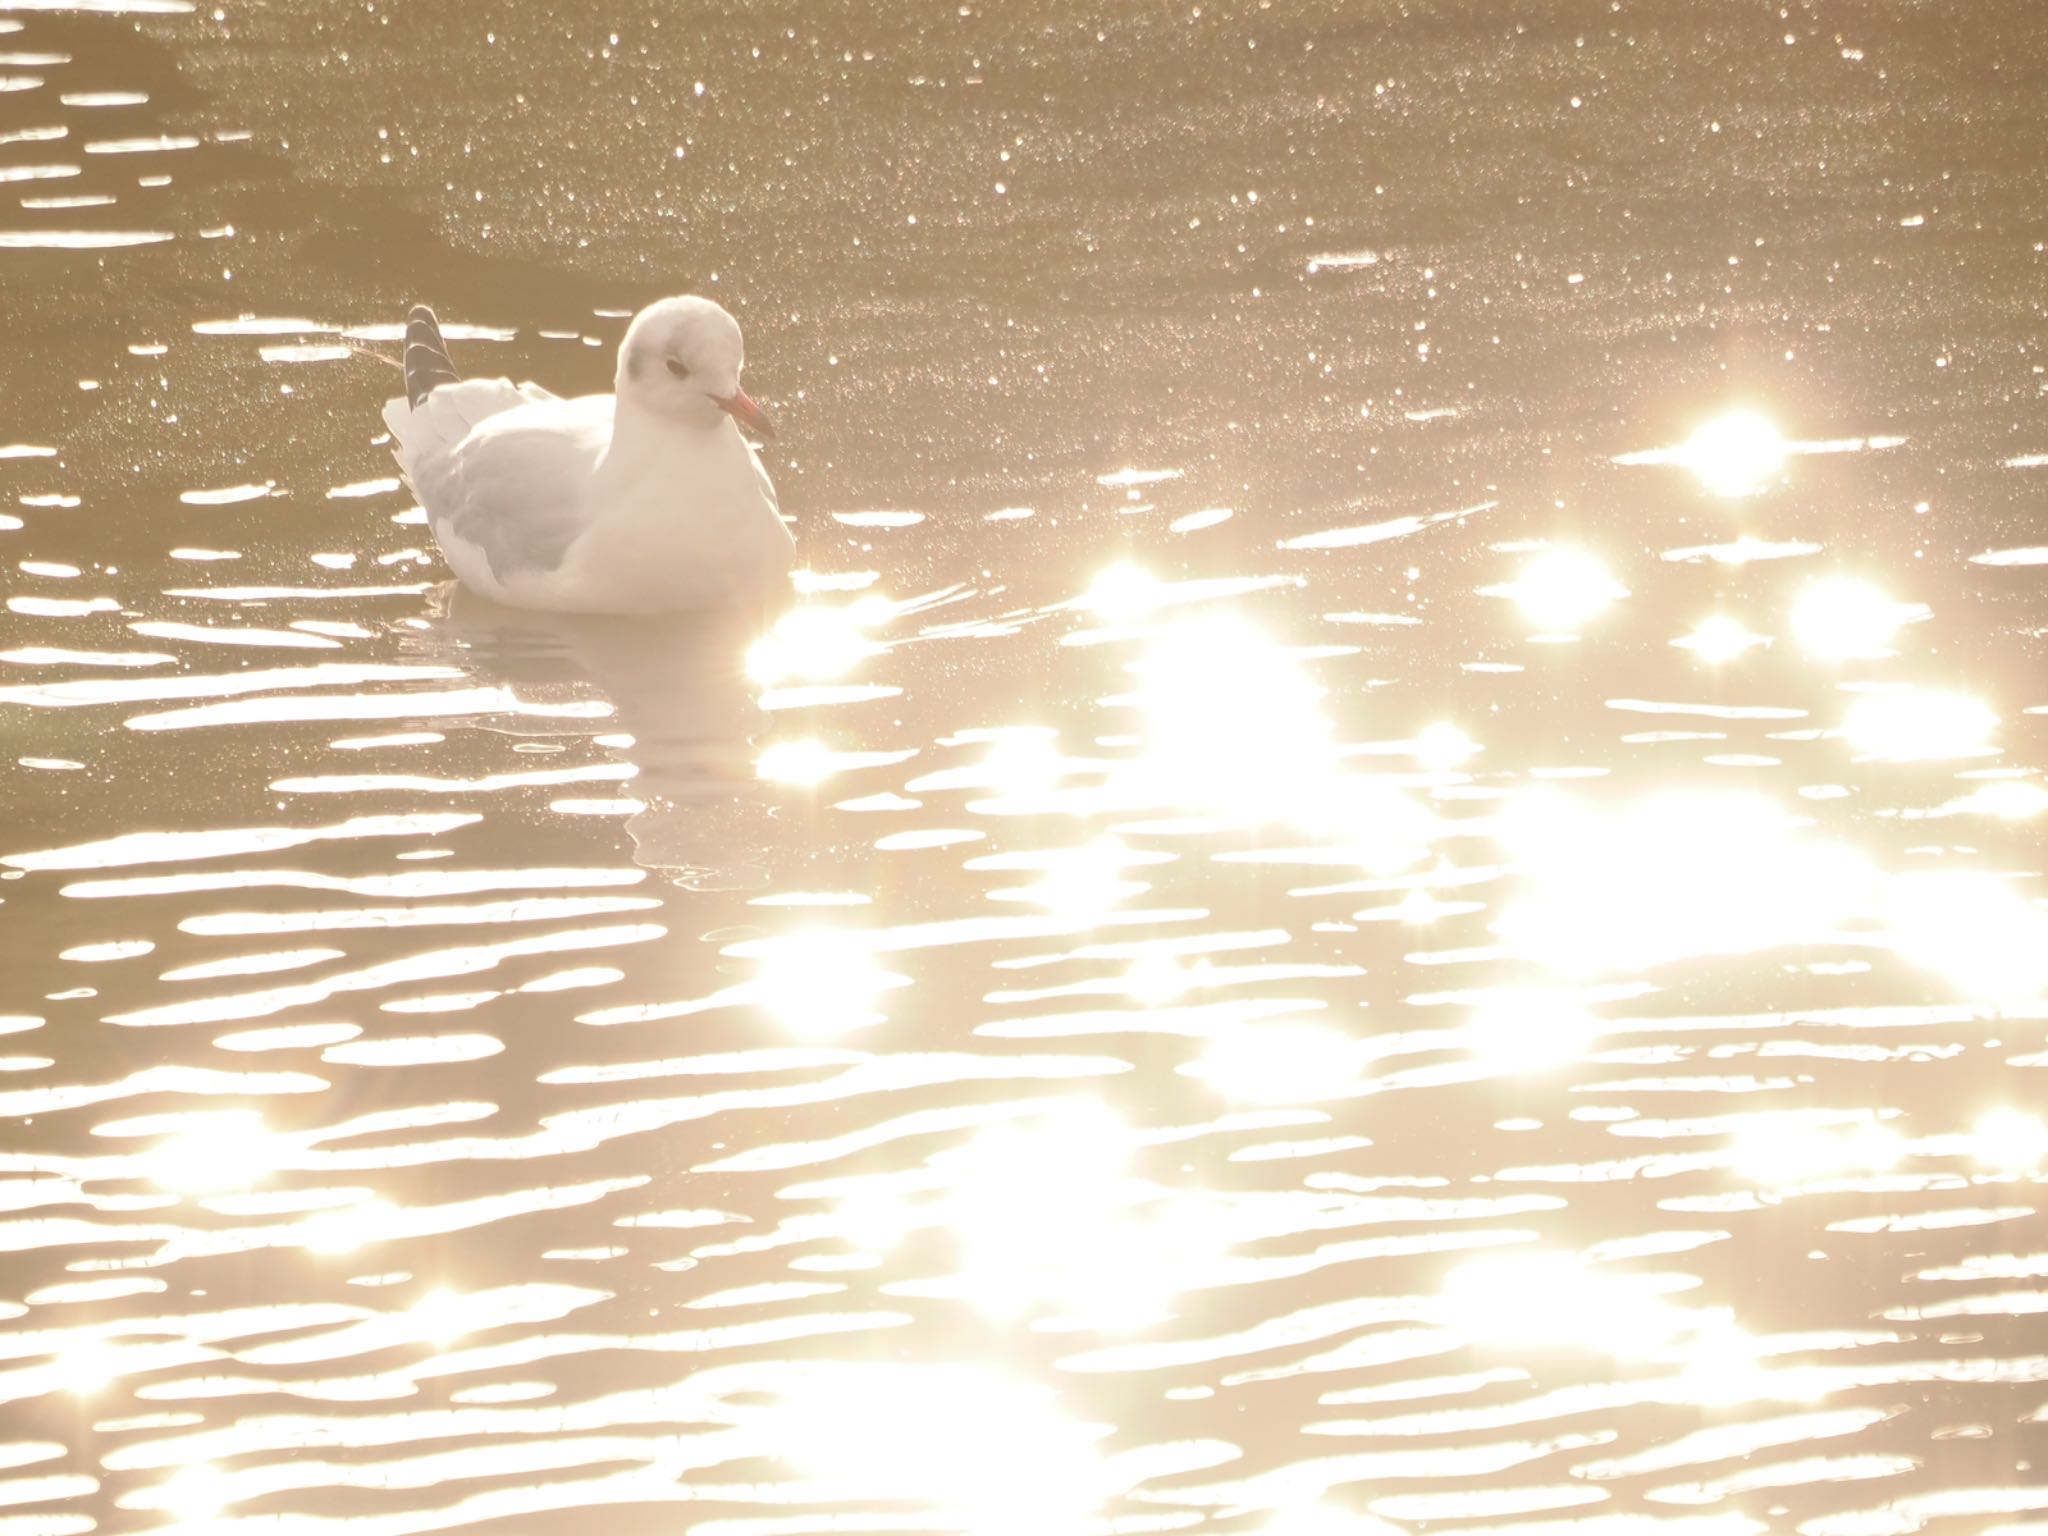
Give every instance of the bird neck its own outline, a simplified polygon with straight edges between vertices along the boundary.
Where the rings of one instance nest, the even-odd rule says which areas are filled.
[[[602,462],[602,472],[638,473],[686,458],[701,462],[704,457],[730,451],[735,444],[744,450],[744,442],[731,418],[714,407],[704,417],[696,419],[653,411],[624,394],[615,396],[612,437]]]

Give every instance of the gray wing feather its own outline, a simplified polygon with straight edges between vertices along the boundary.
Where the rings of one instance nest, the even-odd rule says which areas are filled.
[[[550,399],[485,420],[436,467],[438,485],[422,488],[424,502],[442,530],[481,550],[498,580],[559,567],[569,547],[588,525],[587,493],[595,463],[609,437],[609,411],[591,419],[564,420],[563,402]]]
[[[405,381],[409,403],[416,409],[431,391],[439,385],[458,382],[460,377],[453,363],[433,310],[425,305],[416,305],[409,311],[404,354]]]

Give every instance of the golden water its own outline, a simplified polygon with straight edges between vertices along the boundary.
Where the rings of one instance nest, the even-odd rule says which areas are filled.
[[[1052,1532],[2031,1532],[2048,1520],[2044,1070],[2042,401],[2031,12],[1765,9],[1304,5],[643,8],[122,4],[62,15],[0,0],[0,319],[6,322],[0,883],[0,1536],[149,1531],[396,1536],[417,1531]],[[627,314],[671,290],[711,291],[741,315],[807,595],[775,633],[743,645],[701,626],[521,616],[451,591],[375,431],[392,375],[355,355],[419,299],[439,306],[465,367],[599,389]]]

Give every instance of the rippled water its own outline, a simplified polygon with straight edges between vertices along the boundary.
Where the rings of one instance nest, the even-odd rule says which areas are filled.
[[[2048,37],[2027,5],[1814,7],[1325,5],[583,8],[0,2],[0,298],[7,326],[0,1049],[0,1532],[567,1530],[595,1519],[709,1533],[1561,1530],[1848,1535],[2045,1529],[2048,908],[2041,893],[2044,393],[2037,93]],[[413,299],[439,306],[465,366],[594,389],[636,304],[694,287],[740,313],[808,595],[774,635],[513,614],[452,591],[375,435],[391,374],[365,359]]]

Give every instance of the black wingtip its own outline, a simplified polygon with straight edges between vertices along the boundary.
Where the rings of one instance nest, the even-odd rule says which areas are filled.
[[[408,313],[404,353],[404,363],[407,393],[410,405],[416,409],[432,390],[439,385],[458,381],[460,376],[454,366],[433,310],[425,305],[413,305]]]

